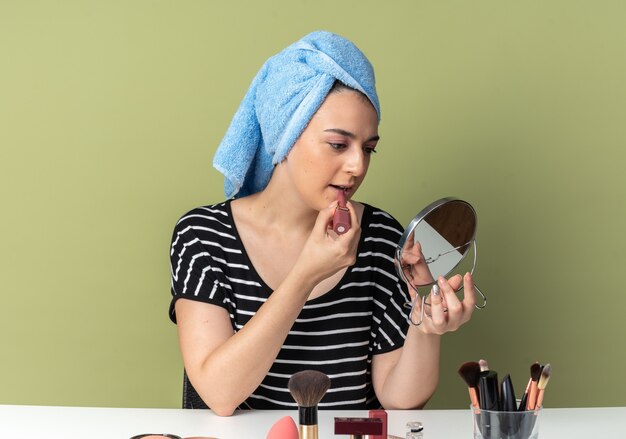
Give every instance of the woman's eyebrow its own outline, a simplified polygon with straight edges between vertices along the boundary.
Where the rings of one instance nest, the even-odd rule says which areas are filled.
[[[333,128],[324,130],[326,132],[331,132],[343,135],[352,139],[356,138],[355,134],[345,130],[337,128]],[[380,136],[376,135],[368,139],[367,141],[378,141],[380,138]]]

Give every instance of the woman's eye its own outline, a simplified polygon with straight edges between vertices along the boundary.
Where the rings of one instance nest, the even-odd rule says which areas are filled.
[[[329,143],[329,145],[334,149],[338,149],[336,150],[342,149],[346,147],[346,145],[341,143]]]
[[[376,149],[372,147],[365,147],[364,150],[365,153],[369,155],[376,153]]]

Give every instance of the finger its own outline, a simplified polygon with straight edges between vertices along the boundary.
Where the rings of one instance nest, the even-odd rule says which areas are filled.
[[[451,330],[455,330],[460,326],[463,313],[463,306],[458,297],[451,283],[442,276],[438,277],[438,283],[446,302],[448,311],[448,321]]]
[[[458,291],[463,281],[463,277],[459,274],[458,274],[447,280],[450,285],[454,290],[454,291]]]
[[[319,212],[314,225],[312,233],[319,234],[325,234],[328,228],[332,226],[332,221],[333,217],[337,204],[336,200],[326,208],[320,211]]]
[[[474,287],[473,276],[469,272],[464,275],[464,294],[463,305],[465,313],[466,321],[470,318],[475,308],[477,293],[476,295],[476,290]]]
[[[423,256],[418,260],[419,261],[411,266],[414,271],[414,276],[418,285],[427,285],[433,283],[434,279],[427,264],[425,263]]]
[[[460,275],[456,275],[449,279],[448,278],[448,282],[453,289],[454,291],[458,291],[461,285],[462,281],[462,277]],[[446,297],[445,293],[442,297],[443,299],[443,303],[444,309],[448,309]]]
[[[412,230],[405,242],[404,249],[403,247],[403,252],[405,251],[409,251],[413,244],[414,238],[414,233]]]
[[[414,242],[414,244],[412,240],[406,243],[403,249],[402,253],[402,257],[407,263],[414,264],[424,260],[423,255],[421,249],[421,245],[418,240]]]
[[[403,250],[401,254],[401,259],[403,264],[411,265],[419,261],[419,255],[413,253],[409,250]]]
[[[440,331],[444,329],[446,325],[447,319],[442,302],[441,289],[439,285],[435,284],[431,290],[429,297],[430,305],[430,310],[431,320],[434,327],[435,328]]]
[[[350,212],[351,226],[357,226],[361,225],[359,223],[357,214],[355,209],[353,205],[350,201],[346,201],[346,206]]]

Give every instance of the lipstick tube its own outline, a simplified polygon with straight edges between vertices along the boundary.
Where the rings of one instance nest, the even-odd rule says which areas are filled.
[[[350,212],[346,205],[346,196],[344,190],[339,190],[337,198],[338,204],[335,211],[333,218],[333,229],[336,234],[340,235],[345,233],[350,230],[351,226]]]

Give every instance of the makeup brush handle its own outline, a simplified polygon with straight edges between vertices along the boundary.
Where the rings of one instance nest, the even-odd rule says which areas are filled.
[[[538,409],[541,407],[543,401],[544,395],[544,390],[542,389],[541,388],[538,392],[535,408]]]
[[[530,410],[534,410],[536,405],[538,389],[538,382],[534,381],[533,381],[531,385],[527,404],[527,409]]]
[[[525,411],[527,410],[528,392],[526,392],[522,397],[519,404],[518,411]]]
[[[318,439],[318,425],[299,425],[299,431],[300,439]]]
[[[477,390],[475,387],[468,387],[468,390],[470,398],[471,404],[475,409],[479,409],[480,408]]]
[[[529,394],[531,385],[532,385],[532,379],[531,377],[528,381],[527,385],[520,401],[517,412],[518,411],[526,411]]]

